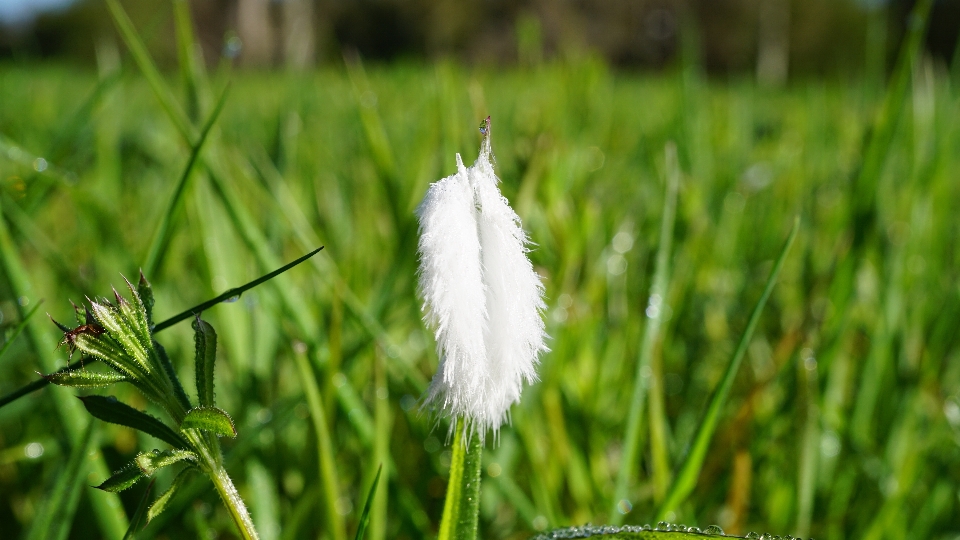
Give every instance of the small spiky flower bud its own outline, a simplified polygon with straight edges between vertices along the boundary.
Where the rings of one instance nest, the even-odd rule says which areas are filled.
[[[465,433],[476,434],[483,439],[488,429],[496,436],[501,425],[509,420],[509,407],[519,400],[523,385],[535,382],[539,355],[548,350],[545,344],[543,286],[527,255],[530,242],[522,228],[520,219],[499,191],[490,140],[490,117],[480,126],[484,137],[478,160],[468,169],[457,154],[457,172],[431,185],[417,212],[420,224],[419,254],[420,258],[419,287],[426,324],[435,332],[440,364],[427,392],[425,405],[465,420],[469,428]]]

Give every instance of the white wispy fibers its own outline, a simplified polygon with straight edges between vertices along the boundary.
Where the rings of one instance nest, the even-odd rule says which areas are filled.
[[[547,351],[542,313],[544,308],[542,283],[527,256],[529,242],[518,217],[497,187],[499,181],[494,171],[488,118],[481,129],[485,136],[477,161],[469,168],[464,167],[460,155],[456,156],[458,169],[455,174],[432,184],[417,211],[420,222],[419,254],[420,258],[419,291],[424,302],[425,321],[435,332],[440,365],[428,389],[425,405],[455,417],[463,417],[469,428],[464,432],[484,437],[489,429],[496,436],[501,425],[508,420],[510,406],[519,400],[523,385],[535,382],[539,353]]]

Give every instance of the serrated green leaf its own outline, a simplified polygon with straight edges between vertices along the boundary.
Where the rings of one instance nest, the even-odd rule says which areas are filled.
[[[147,512],[147,521],[148,523],[160,514],[168,505],[176,494],[185,484],[194,468],[188,467],[180,471],[173,481],[170,487],[151,504]]]
[[[110,477],[99,485],[94,487],[101,490],[111,492],[118,492],[129,488],[145,477],[140,469],[136,464],[132,462],[119,471],[116,472]]]
[[[130,380],[125,376],[115,372],[96,372],[85,369],[63,371],[44,376],[44,378],[53,384],[60,386],[79,388],[93,388],[106,386],[117,383],[124,382]]]
[[[232,418],[224,410],[214,407],[199,407],[189,410],[180,426],[180,430],[193,429],[210,432],[220,436],[235,437],[237,433]]]
[[[87,410],[95,417],[104,421],[137,429],[166,442],[175,448],[184,448],[190,446],[183,437],[157,419],[118,401],[112,396],[86,396],[79,398]]]
[[[158,469],[183,461],[197,462],[197,457],[195,453],[187,450],[178,449],[168,450],[159,450],[155,449],[150,451],[140,453],[135,459],[136,464],[146,476],[152,476]]]
[[[214,380],[214,374],[217,340],[217,336],[212,326],[198,317],[194,321],[192,325],[195,332],[195,357],[198,400],[201,407],[215,407]]]

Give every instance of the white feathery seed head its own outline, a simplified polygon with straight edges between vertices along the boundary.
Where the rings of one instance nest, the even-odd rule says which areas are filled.
[[[502,424],[508,421],[510,405],[519,401],[523,385],[535,382],[539,354],[548,350],[545,344],[543,286],[527,255],[530,242],[522,228],[520,219],[499,191],[490,141],[490,117],[480,128],[484,136],[479,156],[470,168],[465,167],[457,153],[457,173],[431,184],[417,211],[420,227],[419,253],[420,263],[418,288],[423,301],[424,320],[435,333],[440,364],[427,392],[425,406],[466,422],[465,436],[477,435],[483,440],[490,429],[496,437]]]

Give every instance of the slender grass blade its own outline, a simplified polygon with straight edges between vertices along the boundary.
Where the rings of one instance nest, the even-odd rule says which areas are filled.
[[[358,525],[357,532],[355,536],[355,540],[363,540],[367,528],[369,524],[370,511],[375,497],[377,488],[379,483],[383,467],[382,463],[380,465],[371,486],[368,492]]]
[[[627,419],[624,441],[624,447],[616,482],[614,504],[609,519],[612,524],[621,524],[626,513],[621,510],[631,503],[627,500],[629,484],[633,479],[639,452],[641,425],[649,382],[644,378],[650,376],[649,372],[655,346],[659,338],[669,280],[669,266],[680,174],[675,145],[670,144],[666,148],[667,178],[667,188],[665,193],[660,228],[660,238],[656,258],[656,266],[646,311],[648,315],[641,346],[633,383],[634,387]]]
[[[719,423],[721,410],[726,403],[735,378],[766,303],[772,291],[787,255],[799,230],[799,217],[794,220],[791,231],[765,285],[763,292],[752,312],[748,323],[719,385],[710,400],[705,414],[694,436],[689,450],[663,502],[656,513],[656,520],[664,519],[668,512],[674,511],[682,503],[695,487],[713,436]]]
[[[85,471],[84,462],[96,445],[96,421],[90,418],[83,436],[73,448],[63,469],[58,475],[52,489],[38,515],[34,520],[27,536],[28,540],[62,540],[68,537],[79,500],[81,487],[85,485]]]

